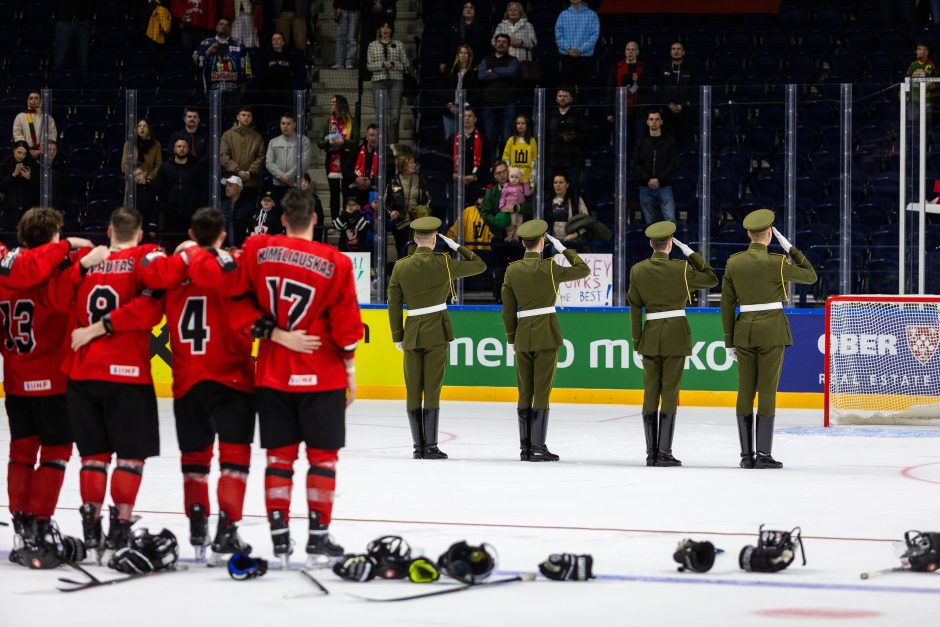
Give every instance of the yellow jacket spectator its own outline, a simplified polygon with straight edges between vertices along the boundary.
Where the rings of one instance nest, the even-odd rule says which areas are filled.
[[[524,114],[516,117],[515,128],[515,135],[507,140],[501,158],[508,163],[510,168],[516,167],[523,171],[523,181],[532,185],[532,170],[537,154],[537,141],[533,135],[530,122]]]

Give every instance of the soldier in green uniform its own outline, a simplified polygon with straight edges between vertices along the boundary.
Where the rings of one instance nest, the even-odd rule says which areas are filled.
[[[506,271],[501,291],[503,320],[509,344],[514,344],[518,393],[518,418],[522,461],[556,461],[560,458],[548,450],[545,444],[549,417],[549,396],[553,385],[558,353],[563,338],[555,313],[555,304],[559,283],[585,278],[591,271],[574,250],[566,250],[559,240],[547,234],[548,224],[542,220],[531,220],[519,226],[517,233],[525,249],[523,259],[510,263]],[[541,259],[546,239],[567,259],[571,267],[559,266],[551,258]]]
[[[413,438],[415,459],[446,459],[447,455],[437,448],[440,396],[449,344],[454,338],[446,303],[448,295],[454,297],[453,280],[482,273],[487,266],[476,254],[436,231],[443,224],[437,217],[424,217],[411,222],[417,247],[412,255],[400,259],[395,263],[388,287],[388,311],[393,340],[404,353],[404,374],[407,396],[406,407]],[[437,238],[465,259],[460,261],[445,253],[434,253]],[[407,324],[403,323],[402,303],[408,306]]]
[[[783,359],[784,348],[792,345],[790,327],[781,303],[787,297],[787,281],[810,285],[817,280],[815,271],[804,255],[772,226],[775,215],[770,209],[759,209],[748,214],[742,223],[752,241],[747,250],[733,255],[728,260],[722,283],[721,311],[725,345],[738,361],[738,392],[736,409],[742,468],[782,468],[771,455],[777,390]],[[774,236],[786,254],[769,253],[767,247]],[[756,458],[755,452],[753,404],[756,391],[759,395],[756,428]],[[737,306],[741,313],[734,314]]]
[[[692,355],[690,328],[685,316],[686,301],[691,302],[691,290],[714,287],[718,283],[717,275],[702,256],[672,236],[677,226],[668,220],[651,224],[645,231],[654,252],[651,258],[635,264],[631,269],[628,295],[634,349],[643,356],[644,396],[642,415],[646,444],[646,466],[681,466],[681,462],[671,455],[678,396],[686,356]],[[674,243],[688,257],[688,261],[668,259]],[[642,309],[646,308],[646,325],[642,323]]]

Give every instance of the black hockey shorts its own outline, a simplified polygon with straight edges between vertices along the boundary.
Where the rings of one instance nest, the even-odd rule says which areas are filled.
[[[342,389],[317,392],[286,392],[263,387],[258,387],[256,393],[259,421],[261,446],[266,449],[279,448],[303,441],[308,448],[331,450],[342,448],[345,444],[345,411],[346,389]]]
[[[8,395],[5,399],[5,406],[10,426],[11,440],[34,436],[38,436],[42,445],[47,446],[67,445],[73,442],[72,430],[69,421],[66,394],[42,396]]]
[[[186,453],[200,451],[212,445],[217,434],[221,442],[236,444],[251,444],[254,438],[255,424],[255,400],[253,394],[237,390],[217,382],[207,380],[196,383],[181,397],[173,402],[178,444],[181,452]]]
[[[114,452],[119,459],[145,459],[159,454],[159,426],[156,397],[152,384],[137,384],[87,380],[70,380],[67,386],[67,397],[70,421],[80,455],[85,456]]]

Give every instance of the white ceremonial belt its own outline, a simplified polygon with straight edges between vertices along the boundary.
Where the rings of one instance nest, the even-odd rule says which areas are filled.
[[[556,313],[556,309],[553,305],[548,307],[538,308],[539,309],[522,310],[517,312],[517,318],[523,318],[544,315]]]
[[[745,305],[740,305],[740,313],[750,312],[765,311],[769,310],[782,309],[783,307],[781,302],[772,302],[768,303]]]
[[[408,316],[411,317],[424,315],[446,310],[447,308],[447,303],[442,303],[437,305],[421,308],[408,310]]]
[[[678,310],[671,310],[662,312],[648,313],[646,315],[646,320],[649,321],[653,320],[670,318],[681,317],[685,317],[686,313],[684,309],[680,309]]]

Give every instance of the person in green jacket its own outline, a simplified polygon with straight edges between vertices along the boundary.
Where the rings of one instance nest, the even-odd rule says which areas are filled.
[[[454,337],[446,304],[448,295],[455,297],[452,280],[483,273],[487,266],[476,254],[436,231],[443,224],[437,217],[422,217],[411,223],[417,248],[412,254],[397,261],[393,269],[387,291],[388,311],[393,343],[404,352],[404,376],[407,396],[406,408],[413,439],[415,459],[446,459],[447,455],[438,448],[438,434],[440,395],[448,351],[448,344]],[[438,238],[462,256],[463,260],[454,259],[449,254],[433,252]],[[403,320],[403,303],[408,307],[407,325]]]
[[[646,466],[681,466],[681,462],[671,455],[678,398],[686,357],[691,355],[691,332],[685,313],[686,302],[691,302],[691,290],[714,287],[718,282],[717,275],[704,258],[689,247],[673,237],[677,225],[668,221],[660,221],[649,226],[645,232],[654,251],[650,259],[639,262],[631,268],[628,295],[630,309],[633,349],[643,356],[644,395],[642,417],[646,442]],[[688,261],[668,258],[674,244],[688,257]],[[642,324],[644,307],[646,311],[646,325]]]
[[[803,254],[772,226],[775,216],[770,209],[759,209],[748,214],[741,224],[748,232],[751,242],[747,250],[734,254],[728,259],[722,283],[721,310],[725,345],[738,362],[738,390],[736,412],[741,454],[740,467],[745,468],[781,468],[782,464],[771,456],[777,391],[783,359],[784,348],[793,345],[790,327],[781,302],[787,298],[787,281],[809,285],[817,281],[815,270]],[[768,246],[774,236],[786,254],[768,253]],[[759,395],[757,412],[756,455],[755,450],[753,409],[755,392]]]
[[[526,197],[525,202],[514,207],[508,206],[501,210],[499,206],[503,186],[508,182],[509,170],[508,162],[499,160],[494,163],[492,170],[494,185],[486,191],[480,204],[479,209],[482,218],[493,234],[493,241],[500,241],[504,239],[506,228],[512,224],[513,211],[520,213],[525,221],[532,217],[532,196]]]
[[[559,240],[547,234],[548,224],[542,220],[532,220],[522,224],[516,232],[526,250],[522,259],[508,265],[502,287],[502,315],[508,343],[514,345],[519,396],[517,406],[520,440],[520,460],[533,462],[556,461],[560,458],[548,450],[546,444],[549,413],[549,397],[553,385],[559,348],[564,341],[555,312],[558,286],[564,282],[582,279],[590,274],[590,269],[573,249],[566,249]],[[570,267],[557,265],[552,258],[541,259],[546,239],[569,261]]]

